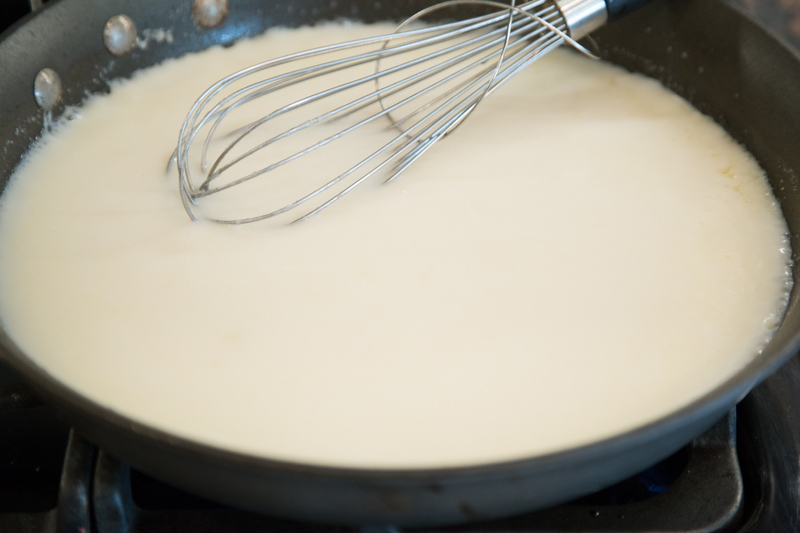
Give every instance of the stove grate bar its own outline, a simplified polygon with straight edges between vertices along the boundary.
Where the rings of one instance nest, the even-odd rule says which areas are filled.
[[[736,414],[735,409],[690,445],[687,450],[678,453],[678,473],[665,491],[633,503],[618,505],[602,505],[586,503],[591,497],[553,508],[503,520],[431,529],[416,529],[414,533],[532,533],[536,532],[621,531],[635,532],[646,531],[715,532],[730,531],[740,524],[742,513],[743,482],[736,451]],[[92,498],[97,533],[164,533],[176,530],[198,532],[231,532],[330,533],[353,532],[352,528],[306,524],[249,513],[211,504],[190,508],[149,509],[138,506],[132,488],[130,467],[100,450],[95,465]],[[686,454],[686,463],[679,462],[682,454]],[[173,491],[178,490],[164,485],[164,490]],[[153,480],[151,486],[156,486],[161,483]]]

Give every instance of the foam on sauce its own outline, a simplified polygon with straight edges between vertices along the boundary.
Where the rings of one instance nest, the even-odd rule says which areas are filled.
[[[165,63],[117,84],[110,95],[90,98],[74,120],[63,123],[30,154],[3,195],[0,216],[0,316],[11,337],[38,365],[91,399],[145,424],[212,445],[271,458],[320,464],[386,468],[449,466],[515,459],[589,443],[650,422],[694,400],[729,378],[760,350],[781,315],[789,290],[787,227],[761,169],[721,128],[653,81],[567,52],[553,53],[487,100],[456,134],[439,144],[395,183],[365,187],[313,220],[289,227],[257,225],[234,227],[190,222],[181,207],[174,175],[163,177],[181,123],[196,94],[232,70],[295,50],[391,29],[387,26],[326,25],[294,30],[272,30],[262,37]]]

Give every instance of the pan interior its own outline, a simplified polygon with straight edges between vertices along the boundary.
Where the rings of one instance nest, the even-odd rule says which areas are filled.
[[[241,66],[254,62],[267,48],[278,56],[292,35],[305,47],[322,31],[321,41],[341,40],[364,28],[332,26],[314,29],[272,31],[262,39],[171,63],[113,88],[111,97],[88,101],[77,118],[39,146],[4,196],[0,242],[12,245],[0,254],[0,311],[7,332],[38,365],[94,401],[150,426],[224,449],[301,463],[380,468],[457,466],[517,459],[591,443],[653,421],[701,397],[749,363],[779,320],[789,289],[786,225],[757,163],[710,121],[673,96],[651,81],[565,53],[549,59],[480,107],[478,115],[395,184],[362,188],[333,210],[301,225],[230,228],[188,221],[181,209],[174,177],[162,175],[182,119],[194,96],[222,74],[205,66],[215,60],[231,70],[233,55],[250,46]],[[93,170],[69,162],[39,163],[52,155],[77,153],[64,139],[76,131],[107,147],[76,158]],[[669,142],[700,147],[698,156],[677,156]],[[121,100],[145,120],[119,111],[113,100]],[[664,312],[693,334],[664,325]],[[724,264],[733,264],[733,279],[719,274]],[[168,91],[189,78],[197,87]],[[741,319],[732,312],[742,306],[754,312]],[[687,188],[676,191],[662,188],[680,180]],[[629,265],[622,269],[610,256],[624,257]],[[147,166],[126,176],[146,158]],[[374,136],[393,135],[383,127]]]

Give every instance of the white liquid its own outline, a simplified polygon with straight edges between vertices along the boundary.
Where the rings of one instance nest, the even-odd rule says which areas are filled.
[[[515,459],[592,442],[644,424],[684,406],[729,378],[759,351],[786,302],[788,256],[785,221],[759,167],[721,129],[653,81],[560,51],[545,59],[488,99],[457,133],[441,143],[395,183],[367,187],[311,220],[291,227],[232,227],[190,222],[181,207],[174,175],[163,177],[181,123],[194,97],[223,74],[272,56],[390,28],[324,26],[316,29],[276,30],[258,39],[163,64],[115,87],[110,96],[89,99],[76,120],[63,125],[31,155],[5,193],[0,218],[0,317],[14,341],[42,367],[91,399],[145,424],[219,447],[283,460],[377,468],[458,465]]]

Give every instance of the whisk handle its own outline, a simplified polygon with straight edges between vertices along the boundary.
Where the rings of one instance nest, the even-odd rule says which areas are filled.
[[[649,2],[651,0],[605,0],[608,13],[608,22],[612,22],[626,15],[636,9]]]
[[[615,21],[649,1],[650,0],[555,0],[556,5],[563,15],[571,37],[576,40],[582,38],[609,22]]]

